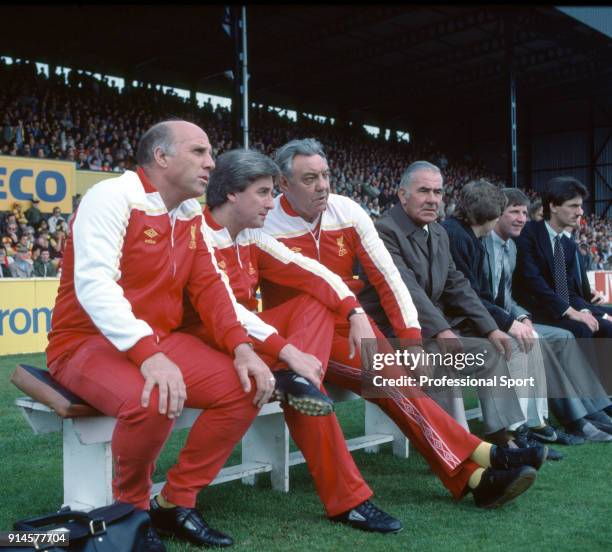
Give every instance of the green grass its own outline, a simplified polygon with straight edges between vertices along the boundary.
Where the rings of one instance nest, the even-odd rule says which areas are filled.
[[[534,486],[523,496],[501,509],[488,511],[475,508],[469,495],[457,504],[430,471],[423,459],[415,451],[407,461],[393,457],[387,445],[376,456],[357,451],[355,458],[365,478],[376,493],[375,500],[378,505],[401,519],[406,527],[401,534],[385,536],[365,533],[327,522],[306,467],[302,465],[291,468],[291,491],[287,494],[271,491],[268,477],[262,476],[254,488],[237,482],[211,487],[200,494],[198,506],[213,526],[234,536],[237,551],[363,550],[372,551],[445,551],[584,550],[612,550],[611,503],[612,445],[589,444],[576,447],[559,447],[567,457],[559,463],[547,463],[542,469]],[[54,511],[62,504],[61,440],[59,433],[35,437],[12,401],[23,394],[9,383],[10,374],[18,361],[43,366],[44,355],[20,355],[0,358],[0,441],[2,449],[0,460],[0,531],[10,529],[13,520]],[[338,405],[339,417],[348,438],[363,432],[363,403],[355,401]],[[158,461],[158,481],[172,464],[186,433],[176,432]],[[168,549],[173,552],[195,551],[200,549],[175,541],[168,541]],[[235,450],[231,462],[238,463],[238,454]]]

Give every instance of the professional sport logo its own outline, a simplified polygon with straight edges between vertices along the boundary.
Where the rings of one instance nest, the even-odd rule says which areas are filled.
[[[339,256],[343,256],[347,254],[347,251],[344,245],[344,236],[342,236],[336,239],[336,240],[338,247],[338,254]]]

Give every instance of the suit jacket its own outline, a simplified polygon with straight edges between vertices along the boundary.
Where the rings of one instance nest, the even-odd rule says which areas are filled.
[[[516,240],[517,250],[517,269],[514,274],[514,290],[517,300],[532,312],[536,319],[553,320],[559,320],[570,305],[577,310],[588,309],[597,314],[601,314],[600,309],[589,303],[582,297],[582,291],[578,282],[576,262],[576,244],[565,236],[561,238],[565,259],[569,296],[569,305],[559,297],[555,290],[553,250],[548,232],[544,221],[530,221],[526,225],[520,235]]]
[[[494,244],[492,232],[481,240],[485,248],[485,257],[483,267],[484,273],[488,283],[488,288],[492,296],[495,298],[497,291],[494,285],[494,265],[495,259]],[[510,290],[511,289],[512,274],[515,272],[517,252],[516,246],[513,240],[508,240],[508,257],[509,273],[505,274],[505,278],[510,281]],[[509,299],[509,313],[514,320],[523,315],[530,316],[529,312],[517,304],[514,299],[514,295],[512,292]]]
[[[587,271],[594,269],[585,265],[584,257],[579,254],[577,258],[577,270],[579,287],[581,296],[588,302],[590,303],[594,296],[589,283]]]
[[[421,228],[415,225],[402,209],[401,204],[397,204],[375,224],[379,234],[390,253],[411,295],[416,307],[423,337],[432,337],[444,330],[456,327],[465,321],[469,321],[479,335],[485,335],[498,328],[496,324],[472,290],[468,281],[456,268],[450,253],[448,236],[440,224],[435,222],[428,225],[431,243],[429,247]],[[389,326],[375,290],[370,284],[366,282],[366,286],[359,296],[359,300],[368,313],[384,331]]]
[[[484,270],[484,261],[485,253],[483,244],[475,235],[471,228],[454,217],[450,217],[442,223],[448,234],[453,259],[457,267],[469,281],[472,288],[496,323],[501,330],[507,331],[515,320],[509,313],[495,304],[493,295],[489,288],[487,279]]]

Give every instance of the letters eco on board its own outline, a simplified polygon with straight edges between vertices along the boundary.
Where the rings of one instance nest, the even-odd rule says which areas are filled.
[[[0,156],[0,211],[12,210],[14,202],[20,202],[24,211],[30,206],[30,202],[35,195],[40,201],[39,208],[42,212],[51,213],[54,206],[59,206],[62,213],[70,213],[72,209],[72,197],[75,191],[75,163],[42,159],[35,159],[20,157]]]

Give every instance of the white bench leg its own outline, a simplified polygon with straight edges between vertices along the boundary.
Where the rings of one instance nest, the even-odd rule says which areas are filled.
[[[282,413],[257,417],[245,435],[242,440],[242,462],[257,462],[266,463],[272,465],[271,476],[271,485],[274,490],[289,492],[289,432]],[[243,483],[253,485],[255,481],[255,474],[241,479]]]
[[[380,434],[389,434],[394,436],[392,444],[393,454],[398,457],[403,458],[408,458],[409,454],[409,441],[403,433],[398,427],[376,404],[366,401],[365,404],[365,435]],[[377,453],[379,449],[379,445],[364,448],[367,453]]]
[[[84,445],[79,441],[71,419],[63,419],[63,469],[64,491],[64,506],[68,505],[73,509],[89,509],[112,504],[112,459],[110,442]]]

